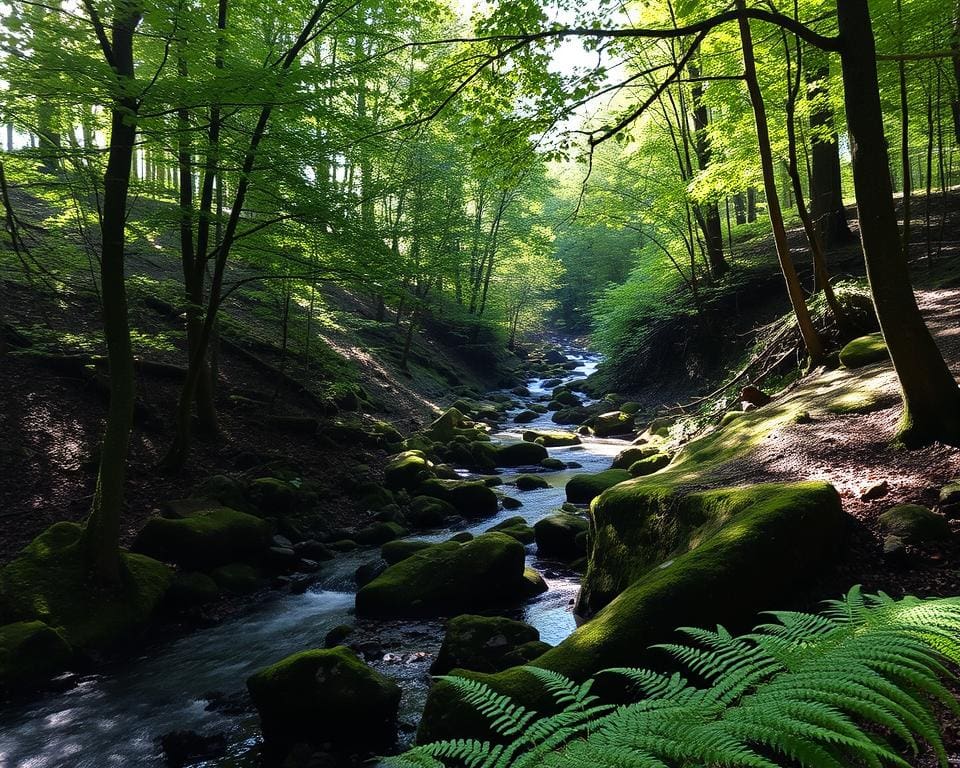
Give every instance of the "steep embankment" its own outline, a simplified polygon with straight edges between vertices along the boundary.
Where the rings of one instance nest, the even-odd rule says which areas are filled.
[[[175,230],[153,230],[147,222],[153,203],[139,202],[131,215],[132,238],[127,264],[134,349],[138,358],[136,422],[131,444],[124,542],[128,542],[150,513],[211,475],[274,459],[295,457],[305,476],[318,478],[331,524],[350,522],[357,510],[344,492],[359,467],[369,463],[381,445],[386,422],[406,433],[427,421],[433,408],[452,392],[480,392],[508,380],[519,361],[488,336],[472,339],[452,321],[429,321],[415,335],[404,360],[407,324],[390,312],[378,321],[374,300],[328,283],[318,284],[314,295],[286,297],[269,282],[258,282],[256,268],[239,260],[228,273],[228,286],[247,280],[229,295],[221,311],[216,400],[221,434],[215,439],[196,439],[189,465],[177,476],[163,476],[155,469],[170,442],[174,409],[187,358]],[[82,244],[45,202],[20,194],[15,201],[19,214],[44,225],[36,229],[37,252],[51,268],[25,274],[11,251],[0,251],[0,262],[7,267],[0,284],[3,312],[0,325],[0,505],[5,524],[0,539],[0,562],[5,561],[51,523],[62,520],[81,521],[89,508],[108,394],[98,297]]]

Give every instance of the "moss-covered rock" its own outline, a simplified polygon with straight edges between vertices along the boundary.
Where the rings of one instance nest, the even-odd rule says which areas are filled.
[[[809,574],[828,566],[837,553],[844,529],[844,517],[838,494],[829,484],[812,482],[712,490],[684,496],[640,480],[611,489],[593,506],[596,526],[591,562],[585,582],[588,606],[604,606],[560,644],[532,663],[580,680],[610,666],[637,666],[647,663],[646,651],[652,644],[676,641],[675,628],[682,626],[711,626],[718,623],[736,629],[754,620],[757,612],[781,603]],[[459,702],[455,690],[441,682],[431,690],[417,740],[473,735],[471,715]],[[493,676],[470,674],[527,705],[541,705],[542,687],[520,670],[509,670]]]
[[[357,615],[386,618],[393,617],[425,617],[481,610],[516,602],[523,597],[524,547],[518,541],[502,532],[484,534],[463,544],[449,542],[424,549],[390,567],[373,581],[359,590],[356,597]]]
[[[135,539],[132,549],[157,559],[173,562],[185,568],[205,570],[224,564],[256,556],[270,546],[272,533],[270,524],[255,516],[224,507],[216,507],[195,512],[186,518],[170,519],[155,517],[148,520]]]
[[[857,338],[845,345],[839,354],[840,362],[844,367],[852,369],[859,368],[872,363],[889,360],[889,353],[881,332]]]
[[[357,502],[360,507],[365,510],[378,511],[395,504],[395,498],[391,492],[376,482],[369,481],[365,481],[358,484],[352,489],[351,495]]]
[[[524,441],[538,443],[548,448],[553,447],[562,447],[582,444],[579,436],[574,433],[557,431],[528,430],[523,432],[522,436]]]
[[[631,476],[635,477],[639,477],[652,474],[669,465],[672,458],[670,454],[657,452],[653,454],[632,463],[628,470]]]
[[[385,543],[381,549],[381,558],[389,565],[393,565],[411,556],[416,553],[434,545],[434,543],[420,540],[405,540],[392,541]]]
[[[533,526],[539,555],[545,558],[552,558],[568,562],[576,560],[586,555],[586,545],[585,538],[580,536],[587,533],[589,525],[587,520],[579,516],[565,513],[559,513],[541,519]]]
[[[518,424],[527,424],[537,419],[539,414],[535,411],[531,410],[523,410],[514,416],[513,421]]]
[[[541,476],[526,474],[516,476],[514,483],[519,491],[528,491],[549,488],[549,484],[547,480]]]
[[[9,690],[37,683],[61,671],[69,662],[73,654],[70,646],[60,633],[43,622],[36,620],[0,625],[0,691]]]
[[[165,604],[168,609],[177,612],[201,606],[216,600],[219,595],[219,586],[209,575],[198,572],[183,572],[175,575],[166,595]]]
[[[551,471],[560,471],[566,469],[566,463],[559,459],[549,457],[540,461],[540,466],[544,469]]]
[[[384,484],[388,489],[413,491],[425,481],[433,477],[432,465],[427,459],[423,451],[417,450],[408,450],[389,458],[384,471]]]
[[[924,506],[912,504],[901,504],[893,507],[882,514],[879,519],[880,527],[886,534],[895,536],[909,544],[920,544],[946,540],[952,535],[947,519]]]
[[[289,515],[296,509],[298,501],[297,488],[289,482],[275,477],[262,477],[251,481],[247,490],[247,496],[257,512],[261,516],[277,517]]]
[[[529,598],[535,597],[549,590],[549,588],[541,573],[530,567],[526,567],[523,574],[524,584],[523,582],[524,597]]]
[[[499,507],[498,499],[495,493],[482,481],[459,481],[432,479],[422,484],[419,488],[419,493],[426,496],[434,497],[446,502],[454,507],[461,516],[472,518],[487,517],[497,513]]]
[[[495,461],[496,467],[536,466],[549,455],[544,446],[529,442],[521,442],[496,447]]]
[[[255,567],[247,563],[231,563],[214,568],[210,574],[217,586],[226,591],[235,594],[249,594],[265,586],[265,582],[259,570]]]
[[[597,414],[597,408],[594,406],[576,406],[574,407],[564,407],[554,412],[551,417],[551,420],[558,425],[579,425],[589,420]]]
[[[402,689],[397,684],[367,666],[345,646],[328,649],[307,650],[293,655],[252,675],[247,681],[247,686],[259,714],[265,743],[273,752],[284,752],[296,743],[319,744],[329,743],[339,748],[362,752],[391,744],[395,736],[395,723]]]
[[[505,520],[488,529],[488,532],[502,532],[514,538],[523,544],[528,544],[533,542],[535,537],[533,528],[529,526],[524,518],[519,516],[515,516]]]
[[[440,527],[448,518],[458,515],[457,509],[447,501],[431,496],[417,496],[411,500],[405,516],[411,527],[418,529]]]
[[[634,415],[625,413],[621,411],[612,411],[597,415],[591,425],[591,429],[597,437],[607,437],[627,434],[634,430],[635,426],[635,420]]]
[[[198,499],[218,502],[219,505],[243,511],[253,511],[253,507],[247,498],[245,485],[240,479],[221,474],[212,476],[203,481],[196,489],[193,495]],[[206,503],[207,507],[212,506]]]
[[[456,668],[485,672],[498,672],[512,665],[504,659],[510,652],[527,643],[539,641],[539,632],[528,624],[506,618],[471,615],[467,614],[450,619],[447,624],[443,642],[430,671],[436,675],[443,675]]]
[[[611,469],[596,473],[583,473],[575,475],[569,480],[566,486],[566,497],[568,502],[575,503],[588,503],[607,489],[632,477],[629,471],[620,469]]]
[[[378,522],[355,532],[352,537],[354,541],[363,546],[379,546],[393,540],[408,535],[409,531],[407,529],[395,522]]]
[[[612,469],[629,469],[632,464],[660,452],[658,448],[650,446],[632,446],[625,449],[616,455],[611,466]]]
[[[41,621],[60,632],[72,648],[82,651],[102,649],[133,638],[155,614],[172,580],[172,571],[162,563],[139,554],[121,553],[120,582],[111,589],[91,589],[86,562],[81,543],[82,527],[74,523],[62,522],[51,526],[24,548],[18,556],[0,571],[0,616],[4,622]]]

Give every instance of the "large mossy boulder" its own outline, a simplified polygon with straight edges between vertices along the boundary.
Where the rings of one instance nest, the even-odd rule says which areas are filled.
[[[586,543],[584,534],[588,531],[589,525],[587,520],[579,516],[567,513],[552,514],[540,520],[534,526],[534,531],[539,557],[551,558],[567,562],[572,562],[586,555]]]
[[[348,648],[340,646],[335,648],[308,650],[292,655],[252,675],[247,681],[247,687],[259,714],[265,743],[272,752],[284,754],[295,744],[331,745],[338,749],[361,752],[389,746],[395,738],[396,718],[402,690],[395,682],[367,666]]]
[[[136,537],[132,549],[156,559],[172,562],[189,569],[207,570],[222,565],[256,556],[271,545],[272,531],[269,523],[252,515],[225,507],[216,507],[197,511],[184,518],[172,519],[157,517],[149,519]]]
[[[402,537],[408,535],[409,531],[407,529],[395,522],[376,522],[366,527],[358,530],[352,535],[352,539],[358,544],[362,546],[380,546],[388,542]]]
[[[595,532],[580,608],[594,614],[558,646],[536,659],[533,664],[581,680],[609,667],[638,666],[656,661],[647,650],[652,644],[679,641],[675,629],[682,626],[711,627],[719,623],[734,630],[749,626],[758,612],[782,604],[798,586],[807,583],[810,573],[821,572],[833,562],[843,538],[844,516],[837,491],[827,483],[775,484],[713,490],[685,495],[639,480],[610,489],[594,504]],[[417,741],[430,741],[455,735],[464,738],[484,732],[452,687],[440,681],[430,690]],[[543,689],[530,675],[518,669],[491,675],[469,674],[526,705],[538,707],[542,702]]]
[[[466,543],[448,542],[427,548],[397,563],[359,590],[356,597],[357,615],[384,618],[412,618],[451,615],[468,611],[478,611],[519,602],[525,594],[523,545],[505,533],[494,532],[483,534]]]
[[[588,503],[612,486],[630,479],[632,477],[629,471],[621,469],[611,469],[596,473],[583,473],[575,475],[569,480],[566,486],[566,495],[567,501],[575,504]]]
[[[881,332],[854,339],[844,346],[839,355],[840,362],[844,367],[852,369],[859,368],[872,363],[889,360],[889,353]]]
[[[533,430],[524,431],[522,435],[524,441],[537,443],[547,448],[554,447],[563,447],[582,444],[579,436],[574,433],[568,432]]]
[[[296,486],[285,480],[274,477],[261,477],[251,481],[247,489],[247,496],[255,509],[260,516],[278,517],[290,515],[298,505],[298,490]]]
[[[951,537],[951,530],[947,519],[942,515],[936,513],[924,506],[912,504],[901,504],[893,507],[882,514],[879,519],[880,528],[888,535],[899,537],[904,542],[915,545],[946,540]]]
[[[0,691],[7,691],[35,684],[61,671],[69,662],[72,656],[72,650],[62,634],[41,621],[36,620],[0,625]]]
[[[497,496],[491,488],[481,481],[465,481],[432,479],[422,484],[419,488],[419,494],[436,498],[449,504],[461,515],[468,518],[477,518],[488,517],[497,513],[499,506],[499,501]]]
[[[573,407],[565,407],[555,411],[551,416],[551,420],[555,423],[561,425],[580,425],[587,421],[597,414],[597,406],[575,406]]]
[[[524,644],[539,641],[540,637],[537,629],[525,623],[507,618],[472,615],[456,616],[447,622],[443,643],[430,670],[432,674],[443,675],[456,668],[482,672],[497,672],[512,666],[508,656]]]
[[[381,549],[381,558],[389,565],[393,565],[427,548],[436,545],[432,542],[417,540],[406,539],[390,541],[384,544]]]
[[[93,589],[90,584],[88,564],[81,544],[82,527],[74,523],[60,522],[47,529],[22,550],[20,554],[0,571],[0,622],[41,621],[59,632],[71,647],[78,651],[99,650],[133,639],[155,614],[172,580],[173,574],[170,568],[154,559],[139,554],[121,553],[119,581],[113,588]]]
[[[521,442],[496,447],[494,458],[495,466],[502,467],[537,466],[543,459],[548,457],[548,452],[544,446],[530,442]]]
[[[431,465],[422,450],[409,450],[390,457],[384,471],[384,483],[387,488],[394,490],[403,490],[412,491],[425,481],[435,476]]]
[[[519,491],[529,491],[549,488],[549,482],[543,477],[539,475],[527,474],[523,474],[517,476],[514,480],[514,484]]]

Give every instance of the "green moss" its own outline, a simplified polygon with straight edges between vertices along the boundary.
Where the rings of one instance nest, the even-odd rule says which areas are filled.
[[[355,747],[359,745],[376,748],[390,743],[395,736],[395,720],[402,690],[397,684],[367,666],[346,647],[340,646],[335,648],[308,650],[292,655],[252,675],[247,681],[247,686],[259,714],[265,741],[270,749],[283,749],[298,743],[322,744],[328,742],[341,747]]]
[[[225,507],[216,507],[195,512],[186,518],[172,519],[157,517],[149,519],[134,541],[133,549],[155,558],[172,562],[186,568],[204,570],[258,554],[270,545],[272,531],[269,523],[254,516]]]
[[[495,493],[482,481],[462,481],[433,479],[425,482],[419,487],[419,491],[422,495],[434,497],[446,502],[453,506],[460,515],[473,518],[490,516],[497,513],[499,506],[498,499]]]
[[[431,542],[416,540],[396,540],[385,543],[381,549],[381,558],[390,565],[392,565],[406,559],[414,554],[435,545]]]
[[[593,433],[598,437],[606,437],[625,434],[630,432],[634,429],[635,423],[635,418],[633,414],[628,414],[621,411],[611,411],[597,416],[591,426]]]
[[[33,684],[59,672],[68,664],[72,656],[72,650],[63,635],[40,620],[9,623],[0,627],[0,691]]]
[[[365,546],[379,546],[393,540],[408,535],[409,531],[405,528],[397,523],[393,522],[378,522],[357,531],[353,535],[353,540],[359,544]]]
[[[264,582],[258,569],[246,563],[231,563],[211,570],[210,576],[220,588],[235,594],[248,594],[255,591],[264,586]]]
[[[885,398],[882,393],[871,391],[858,392],[854,391],[842,394],[826,403],[826,410],[831,413],[842,415],[851,414],[866,414],[887,407],[890,398]]]
[[[784,596],[835,557],[845,523],[838,493],[826,483],[800,483],[713,490],[680,498],[666,490],[656,495],[628,495],[629,483],[608,492],[601,501],[606,504],[586,583],[596,599],[602,591],[610,602],[559,645],[533,663],[580,680],[610,666],[637,666],[657,660],[651,644],[675,641],[678,626],[711,626],[719,622],[734,629],[752,620],[757,612],[782,603]],[[440,682],[431,689],[417,741],[485,735],[472,714],[460,704],[450,686]],[[521,670],[511,670],[491,676],[472,674],[531,707],[545,705],[542,687]],[[648,539],[659,524],[661,542],[654,548]],[[624,571],[614,570],[617,557],[621,559]]]
[[[209,575],[197,572],[176,573],[166,596],[165,605],[175,611],[179,611],[210,603],[219,596],[219,586]]]
[[[561,447],[581,444],[581,438],[576,434],[571,432],[557,431],[528,430],[522,433],[523,440],[531,443],[535,442],[546,447]]]
[[[548,488],[549,484],[547,480],[541,476],[526,474],[516,476],[514,482],[518,490],[523,491],[527,491]]]
[[[395,503],[395,498],[391,492],[379,484],[371,481],[366,481],[360,483],[354,487],[351,494],[361,508],[366,510],[379,511],[390,505]]]
[[[413,491],[424,481],[433,477],[432,467],[422,450],[409,450],[394,456],[389,459],[384,471],[384,483],[389,489]]]
[[[566,486],[566,497],[568,502],[575,503],[588,503],[607,489],[617,484],[631,479],[631,475],[627,470],[619,469],[611,469],[596,473],[585,473],[574,475],[568,482]]]
[[[450,542],[427,548],[393,565],[357,593],[356,606],[358,615],[378,617],[422,617],[453,614],[486,609],[515,602],[523,596],[524,547],[513,538],[503,533],[496,532],[484,534],[463,544]]]
[[[844,346],[839,355],[841,364],[847,368],[853,369],[862,367],[872,363],[889,360],[888,350],[881,333],[875,333],[855,339]]]
[[[637,477],[642,476],[649,475],[660,470],[670,464],[671,456],[665,453],[654,453],[631,464],[628,470],[631,476]]]
[[[904,504],[893,507],[882,514],[879,519],[880,527],[885,533],[896,536],[909,544],[920,544],[933,541],[942,541],[950,538],[951,532],[949,524],[946,518],[921,505]]]
[[[497,672],[511,665],[504,660],[508,653],[527,643],[539,641],[539,632],[533,627],[522,622],[502,617],[491,617],[466,614],[448,620],[443,642],[430,671],[435,675],[445,674],[455,668],[468,669],[481,672]]]
[[[504,520],[487,530],[490,532],[501,532],[510,536],[523,544],[528,544],[533,542],[535,537],[533,528],[527,524],[526,520],[523,517],[517,516]]]
[[[659,449],[652,446],[632,446],[625,449],[616,455],[611,466],[612,469],[629,469],[631,465],[643,459],[658,453]]]
[[[579,534],[585,534],[588,529],[588,521],[576,515],[564,513],[559,513],[540,519],[534,526],[534,531],[539,557],[554,558],[565,561],[572,561],[584,556],[586,552],[585,543]]]
[[[539,464],[543,459],[549,457],[545,447],[531,442],[520,442],[497,447],[494,458],[496,467],[534,466]]]
[[[297,490],[295,486],[284,480],[273,477],[261,477],[252,481],[248,487],[247,494],[259,514],[263,516],[271,516],[275,517],[289,515],[297,507]]]
[[[408,522],[413,528],[429,528],[441,526],[447,518],[455,516],[457,512],[456,508],[448,502],[431,496],[416,496],[410,503],[405,515]]]
[[[42,621],[60,632],[71,646],[78,650],[102,649],[132,638],[153,616],[172,580],[172,572],[167,566],[143,555],[123,553],[121,557],[121,580],[115,588],[97,588],[89,583],[85,559],[80,545],[81,525],[61,521],[43,532],[0,572],[0,614],[4,621]]]

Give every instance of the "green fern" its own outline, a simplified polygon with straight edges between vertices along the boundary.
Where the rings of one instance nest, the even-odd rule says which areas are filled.
[[[446,676],[465,700],[485,716],[504,743],[459,740],[423,745],[383,762],[393,768],[511,768],[599,766],[606,768],[691,768],[695,766],[727,766],[731,768],[781,768],[785,764],[815,768],[911,766],[905,757],[917,754],[926,743],[945,767],[948,761],[935,713],[938,705],[960,715],[960,707],[943,681],[953,679],[950,667],[960,663],[960,598],[895,600],[884,594],[865,595],[855,586],[843,600],[831,601],[821,615],[782,611],[768,614],[773,620],[738,638],[724,629],[681,629],[694,643],[659,646],[708,685],[698,688],[679,673],[664,674],[642,669],[612,668],[601,673],[623,677],[638,697],[636,702],[617,706],[602,703],[592,691],[593,681],[578,683],[549,670],[525,667],[553,699],[559,711],[548,716],[529,709],[477,681]]]

